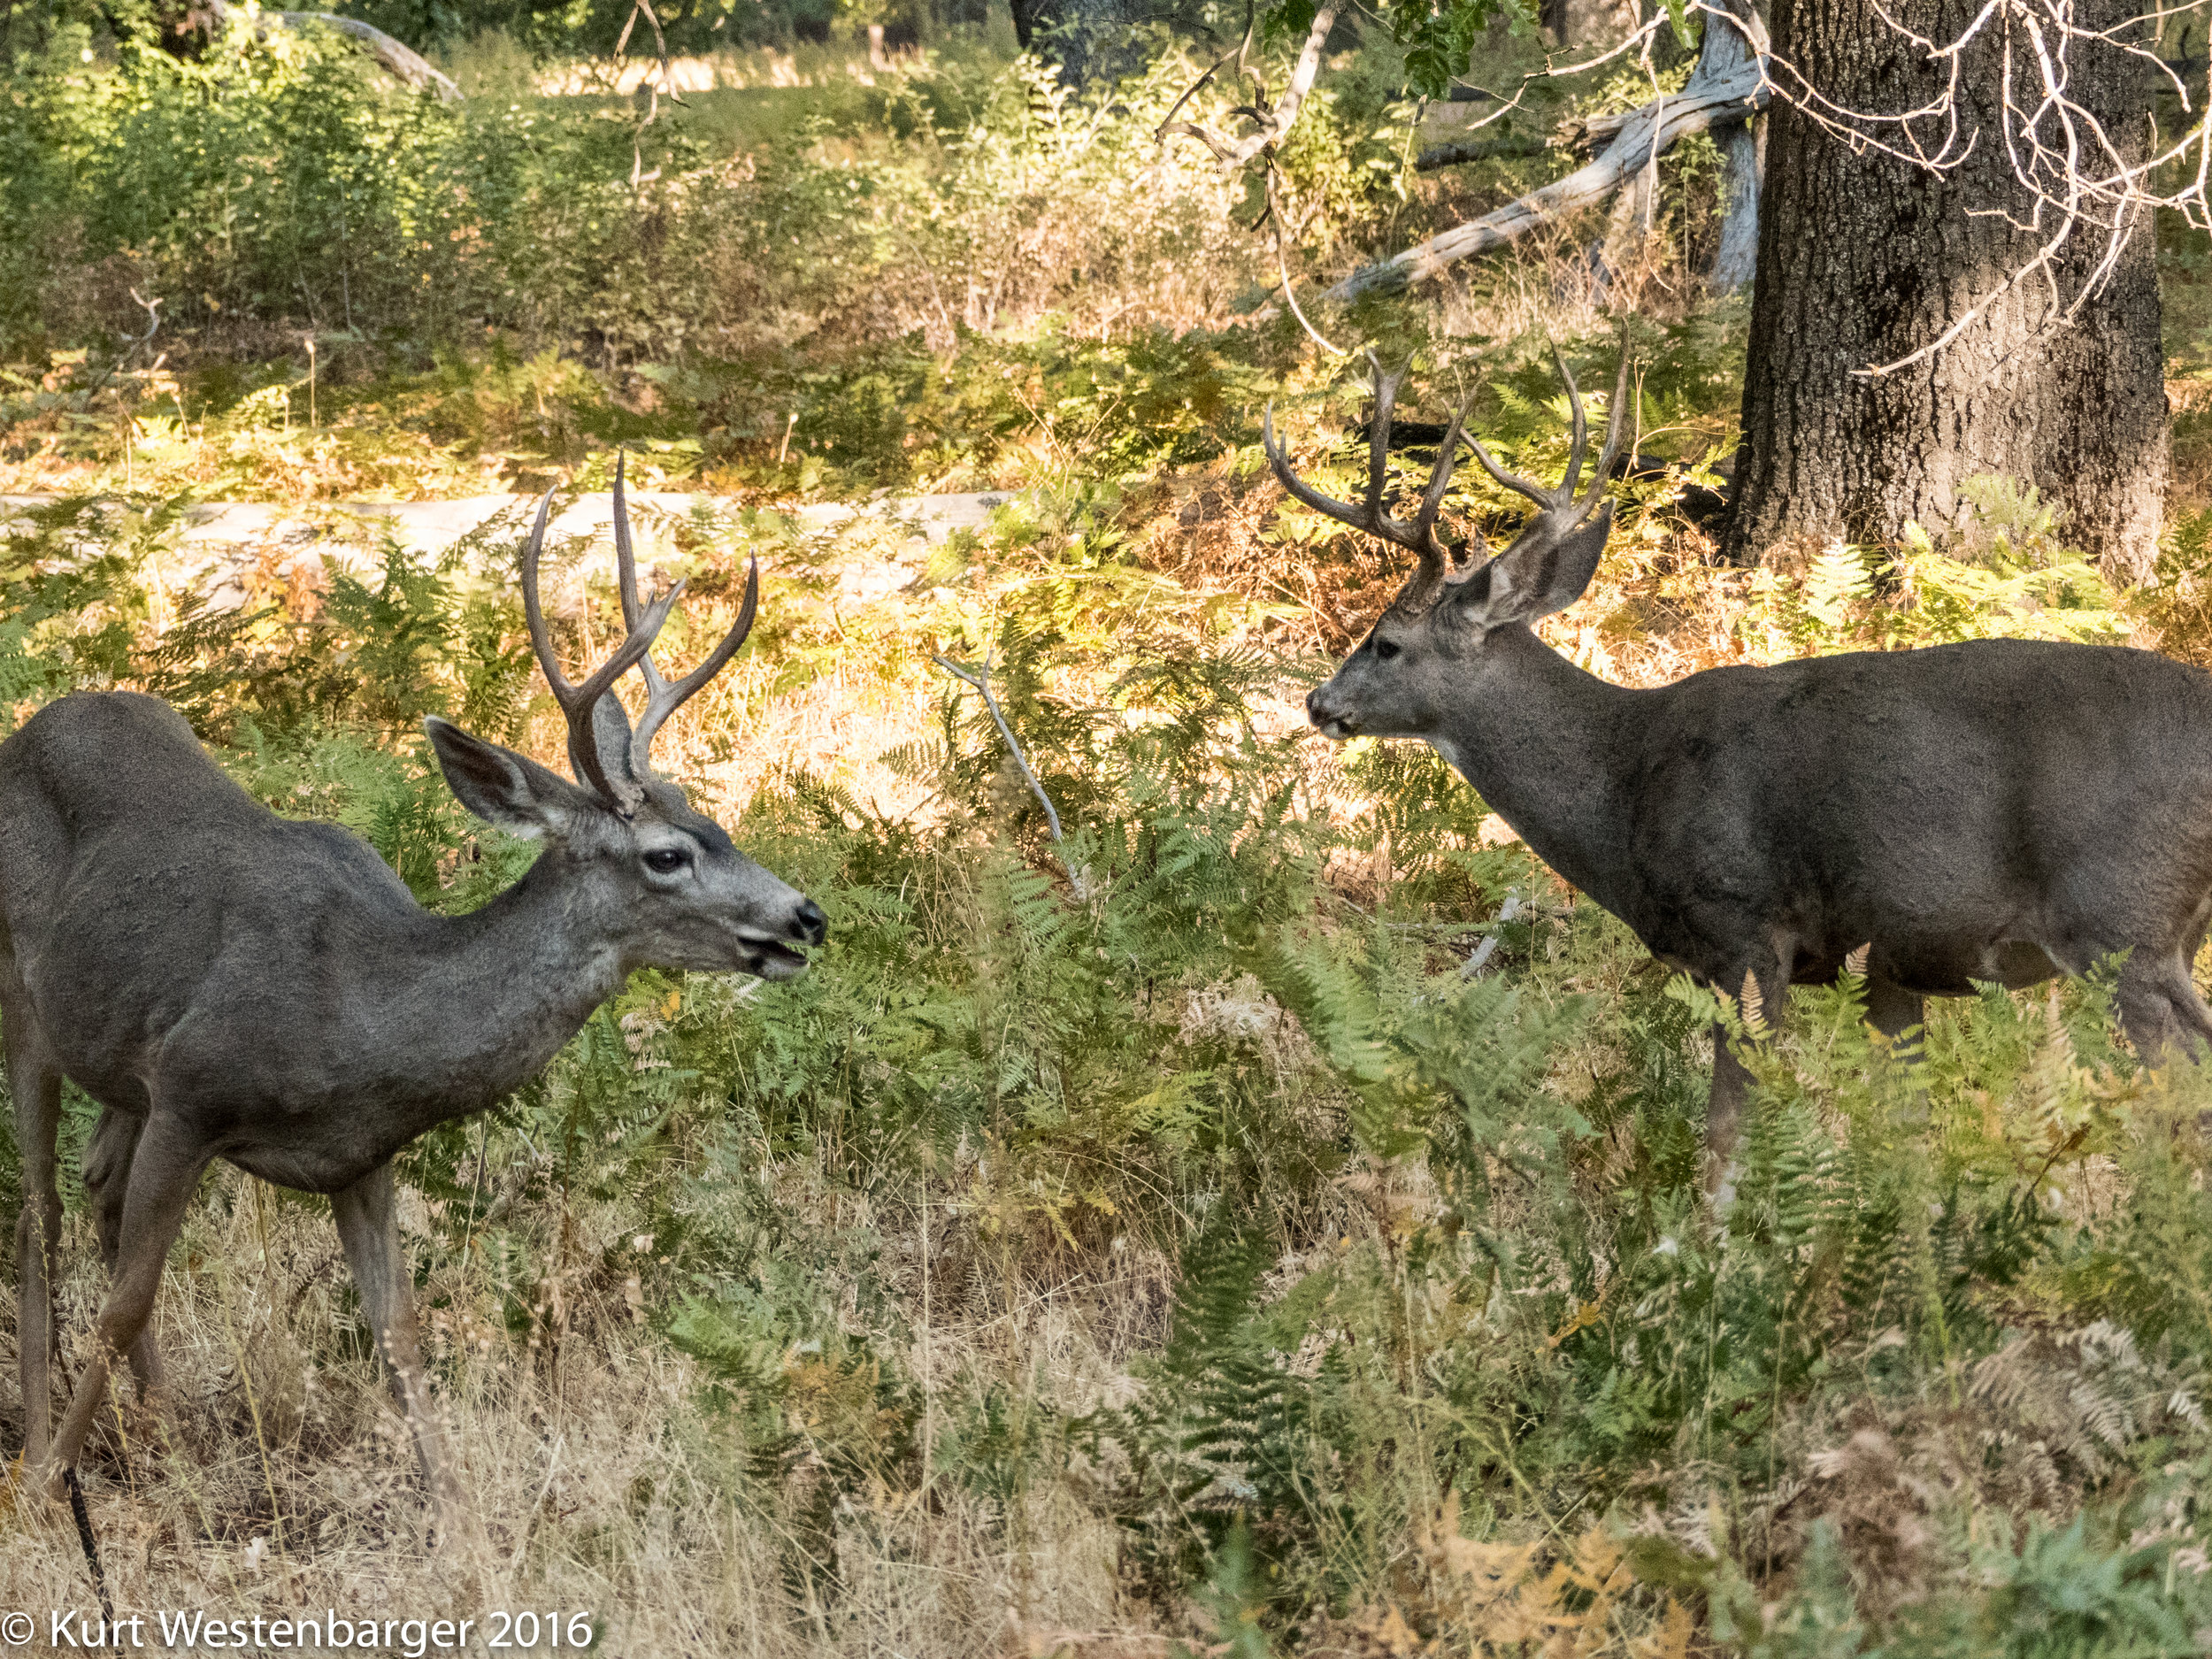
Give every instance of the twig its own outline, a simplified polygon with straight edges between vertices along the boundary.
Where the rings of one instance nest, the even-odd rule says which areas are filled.
[[[1351,355],[1344,349],[1339,348],[1320,334],[1299,304],[1287,265],[1286,236],[1282,215],[1276,194],[1276,171],[1271,159],[1264,173],[1268,218],[1271,221],[1278,257],[1284,297],[1292,313],[1308,335],[1326,352],[1340,357]]]
[[[933,654],[933,660],[949,673],[978,691],[1002,735],[1010,755],[1047,817],[1050,835],[1079,901],[1088,898],[1084,873],[1067,858],[1064,851],[1063,829],[1057,811],[1030,763],[988,685],[992,664],[987,654],[979,668],[967,668],[941,654]]]
[[[73,1516],[95,1590],[108,1626],[111,1629],[115,1622],[112,1604],[77,1470],[72,1465],[64,1471],[64,1479]]]
[[[682,108],[683,104],[673,85],[664,29],[650,0],[635,0],[615,46],[615,57],[622,58],[641,12],[654,33],[658,81],[648,83],[649,108],[633,133],[634,162],[630,182],[633,190],[661,176],[658,166],[649,173],[642,169],[642,133],[657,122],[662,86],[666,85],[671,102]]]
[[[160,296],[150,301],[142,299],[133,287],[128,291],[131,297],[149,315],[149,327],[142,335],[125,336],[129,342],[124,350],[81,395],[87,400],[97,393],[110,379],[151,342],[160,326],[159,309],[166,301]]]

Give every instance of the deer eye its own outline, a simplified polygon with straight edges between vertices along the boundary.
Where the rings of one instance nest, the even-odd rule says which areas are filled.
[[[680,847],[670,847],[653,849],[643,855],[643,860],[649,869],[657,873],[672,874],[691,862],[691,855],[687,849]]]
[[[1382,661],[1391,661],[1401,655],[1402,647],[1396,643],[1378,637],[1374,642],[1374,649],[1377,658]]]

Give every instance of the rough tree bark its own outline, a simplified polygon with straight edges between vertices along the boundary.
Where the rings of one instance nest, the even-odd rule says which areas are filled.
[[[1783,73],[1771,110],[1730,555],[1748,563],[1789,538],[1892,541],[1911,519],[1932,529],[1958,522],[1966,480],[2001,472],[2035,484],[2070,515],[2062,534],[2123,580],[2147,577],[2153,565],[2168,465],[2159,306],[2147,213],[2135,227],[2108,286],[2066,328],[2044,332],[2052,288],[2034,280],[2014,284],[1941,352],[1871,379],[1854,372],[1896,361],[1932,343],[2030,257],[2040,242],[1987,210],[2027,211],[2000,127],[2001,53],[1993,30],[1967,49],[1959,80],[1958,119],[1976,142],[1962,165],[1939,176],[1873,149],[1855,149],[1809,119],[1789,94],[1797,83]],[[1941,91],[1922,50],[1870,19],[1864,0],[1775,0],[1773,54],[1836,104],[1860,111],[1901,111]],[[2116,50],[2076,47],[2070,91],[2123,144],[2146,142],[2151,87],[2145,65]],[[1896,22],[1937,42],[1958,39],[1979,9],[1978,0],[1892,0]],[[2070,301],[2105,249],[2107,234],[2087,223],[2055,261],[2057,292]],[[2124,0],[2084,0],[2076,15],[2090,29],[2122,22]]]
[[[1110,67],[1113,53],[1101,50],[1130,19],[1122,0],[1009,0],[1018,42],[1024,51],[1036,50],[1058,66],[1064,84],[1078,88]]]

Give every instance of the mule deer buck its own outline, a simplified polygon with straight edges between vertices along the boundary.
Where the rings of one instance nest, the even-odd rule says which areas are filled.
[[[1869,1018],[1893,1037],[1921,1021],[1924,996],[1968,995],[1976,980],[2021,987],[2126,952],[2116,988],[2123,1027],[2147,1060],[2212,1038],[2212,1017],[2192,983],[2191,964],[2212,918],[2212,676],[2146,650],[2061,642],[1994,641],[1709,670],[1654,690],[1623,689],[1578,668],[1540,641],[1531,625],[1575,601],[1596,572],[1612,522],[1602,492],[1618,453],[1628,376],[1625,351],[1594,480],[1578,495],[1587,437],[1582,403],[1563,357],[1554,352],[1572,414],[1564,480],[1551,489],[1503,470],[1455,418],[1410,519],[1386,509],[1388,441],[1400,380],[1378,365],[1364,496],[1356,505],[1330,498],[1296,476],[1267,416],[1263,442],[1278,480],[1306,506],[1413,554],[1416,570],[1368,635],[1307,702],[1310,721],[1326,735],[1424,739],[1560,874],[1629,926],[1659,960],[1730,995],[1753,987],[1777,1010],[1790,983],[1830,982],[1865,943]],[[1538,509],[1503,552],[1454,563],[1436,527],[1463,441],[1495,481]],[[1707,1188],[1724,1200],[1748,1076],[1717,1033],[1707,1131]]]
[[[176,711],[131,692],[72,695],[42,709],[0,747],[0,1018],[27,1197],[17,1231],[27,1463],[51,1459],[57,1488],[72,1476],[117,1356],[127,1354],[143,1396],[158,1395],[162,1371],[148,1325],[164,1263],[204,1168],[219,1156],[265,1180],[328,1196],[347,1259],[444,1531],[457,1496],[422,1369],[410,1271],[396,1232],[391,1157],[435,1125],[486,1109],[541,1070],[634,968],[645,965],[792,977],[826,933],[819,907],[748,859],[649,764],[660,726],[731,659],[750,630],[759,594],[754,568],[734,626],[692,673],[666,683],[648,653],[683,588],[641,606],[618,469],[613,503],[618,580],[628,636],[580,685],[563,675],[539,602],[538,569],[552,496],[541,503],[520,559],[526,615],[537,658],[566,720],[574,784],[526,757],[432,718],[427,733],[452,792],[478,818],[545,845],[528,873],[488,905],[461,918],[427,913],[367,844],[335,826],[280,820],[218,770]],[[65,1078],[103,1106],[83,1170],[111,1287],[58,1432],[50,1433],[50,1369],[56,1349],[50,1288],[61,1234],[55,1145]],[[634,664],[648,693],[634,728],[611,688]]]

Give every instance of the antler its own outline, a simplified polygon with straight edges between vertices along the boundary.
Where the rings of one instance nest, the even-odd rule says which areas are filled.
[[[1563,536],[1578,526],[1600,499],[1618,455],[1629,380],[1630,357],[1626,332],[1624,326],[1620,367],[1609,412],[1608,433],[1589,490],[1578,503],[1575,495],[1586,446],[1586,421],[1577,384],[1558,346],[1552,347],[1555,365],[1568,393],[1572,426],[1570,454],[1562,484],[1549,490],[1502,468],[1471,433],[1466,439],[1481,465],[1498,484],[1522,495],[1548,512],[1573,507],[1572,516],[1553,534]]]
[[[634,728],[631,749],[632,769],[641,774],[649,772],[649,750],[654,735],[667,718],[726,665],[748,636],[756,617],[759,590],[757,557],[749,564],[747,588],[736,621],[717,647],[695,670],[672,685],[663,680],[649,654],[641,652],[637,659],[648,687],[648,701]],[[624,484],[626,457],[618,454],[613,492],[613,513],[619,592],[626,626],[636,628],[641,612],[634,559],[627,518]]]
[[[1419,603],[1442,581],[1450,561],[1433,532],[1455,465],[1465,406],[1454,413],[1416,518],[1409,524],[1386,513],[1382,503],[1395,398],[1410,363],[1394,374],[1385,374],[1373,351],[1367,353],[1375,378],[1376,411],[1371,426],[1369,474],[1363,500],[1356,505],[1334,499],[1296,476],[1271,427],[1271,401],[1263,414],[1263,445],[1273,472],[1286,488],[1305,505],[1342,523],[1416,553],[1420,564],[1398,603]]]
[[[614,654],[580,685],[573,685],[565,677],[551,645],[539,598],[538,569],[554,491],[549,488],[541,502],[521,557],[521,580],[526,619],[534,648],[549,685],[567,721],[571,762],[578,778],[619,807],[633,805],[634,789],[618,787],[610,780],[598,752],[593,718],[596,703],[625,671],[642,660],[683,588],[681,582],[640,616],[625,613],[630,634]]]

